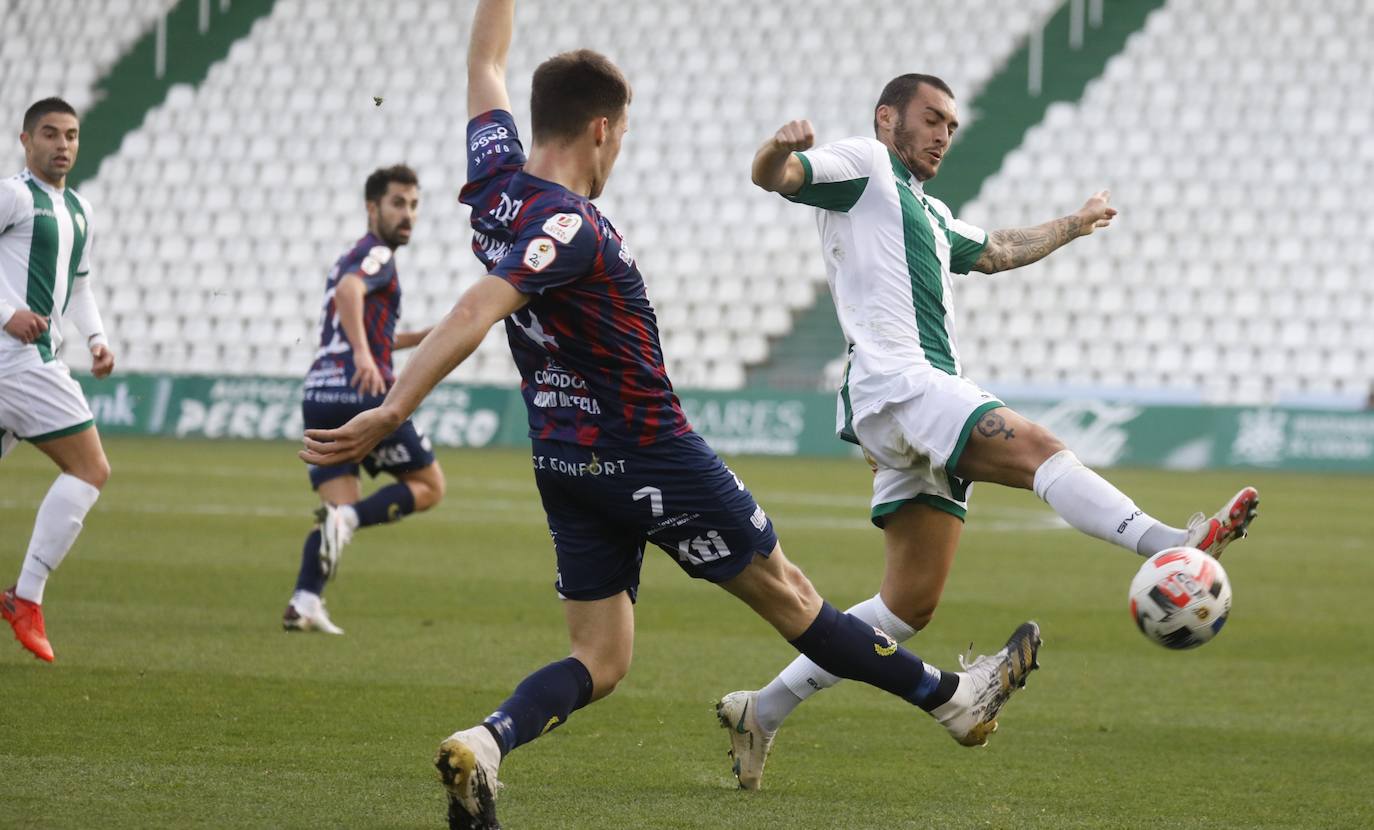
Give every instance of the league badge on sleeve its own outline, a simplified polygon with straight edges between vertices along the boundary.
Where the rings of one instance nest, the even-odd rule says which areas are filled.
[[[523,260],[524,264],[536,272],[542,271],[556,259],[556,250],[553,240],[546,237],[538,237],[531,241],[527,247]]]
[[[560,242],[566,244],[571,242],[582,225],[583,220],[580,214],[574,213],[560,213],[549,218],[543,225],[543,231]]]

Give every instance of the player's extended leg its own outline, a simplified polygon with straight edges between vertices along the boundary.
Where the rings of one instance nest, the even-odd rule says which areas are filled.
[[[303,547],[297,581],[291,598],[283,615],[283,628],[289,631],[315,631],[333,634],[344,634],[343,630],[332,622],[325,607],[322,595],[329,575],[324,566],[321,555],[323,528],[318,526],[307,535]],[[344,473],[316,482],[316,490],[324,504],[351,503],[359,500],[361,493],[361,482],[357,473]]]
[[[981,746],[996,727],[997,712],[1035,667],[1040,640],[1038,626],[1028,622],[1017,629],[1000,653],[969,665],[969,672],[943,672],[902,647],[883,631],[825,603],[800,569],[786,559],[779,546],[769,557],[756,556],[738,576],[721,584],[777,629],[796,648],[830,674],[861,681],[890,692],[932,714],[961,744]],[[744,711],[731,728],[743,734],[757,726]]]
[[[1004,406],[984,413],[973,428],[967,445],[953,473],[970,481],[986,481],[1034,491],[1074,528],[1145,556],[1179,545],[1198,547],[1217,557],[1227,544],[1244,536],[1258,506],[1258,492],[1252,487],[1243,488],[1210,519],[1198,513],[1184,529],[1168,526],[1140,510],[1130,498],[1086,466],[1047,430]]]
[[[880,593],[848,609],[846,613],[886,632],[899,643],[907,641],[930,621],[945,586],[963,528],[963,520],[946,511],[912,501],[885,517],[884,530],[886,565]],[[755,706],[757,720],[769,743],[785,718],[806,698],[839,682],[841,678],[824,670],[805,656],[799,656],[765,687],[757,692]],[[741,785],[753,789],[762,773],[763,758],[739,760]],[[735,692],[723,699],[723,705],[731,706],[731,696],[755,694],[750,692]]]
[[[495,802],[499,765],[508,753],[564,723],[572,712],[610,694],[629,670],[633,648],[633,607],[628,591],[594,601],[565,601],[565,613],[572,646],[572,656],[541,668],[523,680],[514,691],[482,724],[455,733],[441,743],[435,763],[448,794],[450,826],[462,827],[495,826]]]
[[[0,596],[0,612],[12,625],[17,639],[40,659],[53,661],[53,652],[46,636],[41,607],[47,579],[63,560],[81,531],[85,517],[97,499],[110,474],[110,468],[96,429],[93,425],[72,434],[34,442],[37,448],[54,461],[61,472],[39,506],[33,530],[17,584]]]
[[[408,430],[404,427],[388,439],[388,443],[405,447],[408,452],[427,453],[421,460],[424,465],[416,468],[408,464],[396,469],[368,467],[375,473],[379,468],[397,477],[397,482],[381,487],[365,498],[356,493],[350,501],[336,501],[326,498],[317,513],[322,535],[320,550],[321,563],[328,577],[334,577],[343,547],[350,542],[354,533],[361,528],[398,521],[411,513],[425,511],[438,504],[445,492],[445,479],[437,462],[407,421]]]

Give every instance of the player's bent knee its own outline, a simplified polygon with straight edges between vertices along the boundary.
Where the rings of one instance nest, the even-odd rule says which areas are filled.
[[[592,700],[598,700],[611,694],[628,674],[630,666],[630,657],[612,657],[599,659],[575,654],[587,669],[592,679]]]
[[[92,459],[73,472],[75,476],[99,490],[106,484],[112,472],[108,461],[102,453],[98,458]]]
[[[895,615],[915,631],[923,630],[930,623],[933,618],[936,608],[934,603],[915,602],[908,604],[900,604],[898,608],[890,608]]]
[[[411,490],[414,500],[414,508],[416,512],[423,512],[437,505],[443,498],[446,492],[446,485],[443,475],[435,468],[429,468],[423,476],[407,479],[406,484]]]

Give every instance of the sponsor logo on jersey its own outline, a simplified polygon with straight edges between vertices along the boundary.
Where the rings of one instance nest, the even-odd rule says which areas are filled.
[[[493,263],[498,262],[506,257],[510,253],[511,247],[510,243],[495,239],[479,231],[473,231],[474,242],[478,247],[487,261]]]
[[[560,242],[567,244],[571,242],[582,225],[583,219],[578,213],[561,213],[549,218],[543,225],[543,231]]]
[[[389,262],[393,254],[392,250],[385,246],[375,246],[368,251],[368,257],[376,260],[380,265],[384,265]]]
[[[490,124],[478,130],[473,136],[470,149],[474,152],[494,141],[501,141],[510,138],[509,130],[504,126],[497,124]]]
[[[760,505],[756,507],[750,519],[751,524],[758,530],[762,531],[766,525],[768,520],[764,510]]]
[[[703,536],[680,540],[678,544],[678,557],[680,561],[695,565],[701,565],[730,556],[732,552],[718,531],[710,530]]]
[[[56,214],[51,209],[35,207],[33,212],[35,217],[44,217],[56,219]]]
[[[360,270],[365,274],[369,276],[373,276],[377,274],[381,267],[381,263],[376,259],[369,255],[362,260],[360,266]]]
[[[573,462],[553,456],[532,456],[533,468],[537,471],[548,471],[571,477],[584,477],[611,476],[626,472],[626,459],[604,460],[594,453],[591,460],[586,462]]]
[[[626,244],[622,240],[620,250],[618,256],[627,266],[632,267],[634,266],[634,257]]]
[[[542,271],[556,260],[556,250],[553,240],[547,237],[538,237],[530,242],[523,258],[523,263],[535,272]]]

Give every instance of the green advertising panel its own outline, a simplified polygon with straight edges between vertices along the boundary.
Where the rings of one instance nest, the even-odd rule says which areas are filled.
[[[1086,398],[1014,406],[1028,417],[1048,427],[1092,467],[1129,466],[1195,469],[1222,467],[1259,467],[1279,469],[1374,472],[1374,412],[1246,407],[1159,406]],[[301,381],[289,379],[127,375],[98,381],[88,376],[78,377],[103,432],[207,438],[297,440],[301,435]],[[682,392],[681,402],[691,424],[719,453],[816,456],[858,455],[856,448],[835,438],[835,399],[825,393],[738,392]],[[521,446],[527,442],[527,419],[518,389],[444,384],[434,390],[413,418],[439,447]]]

